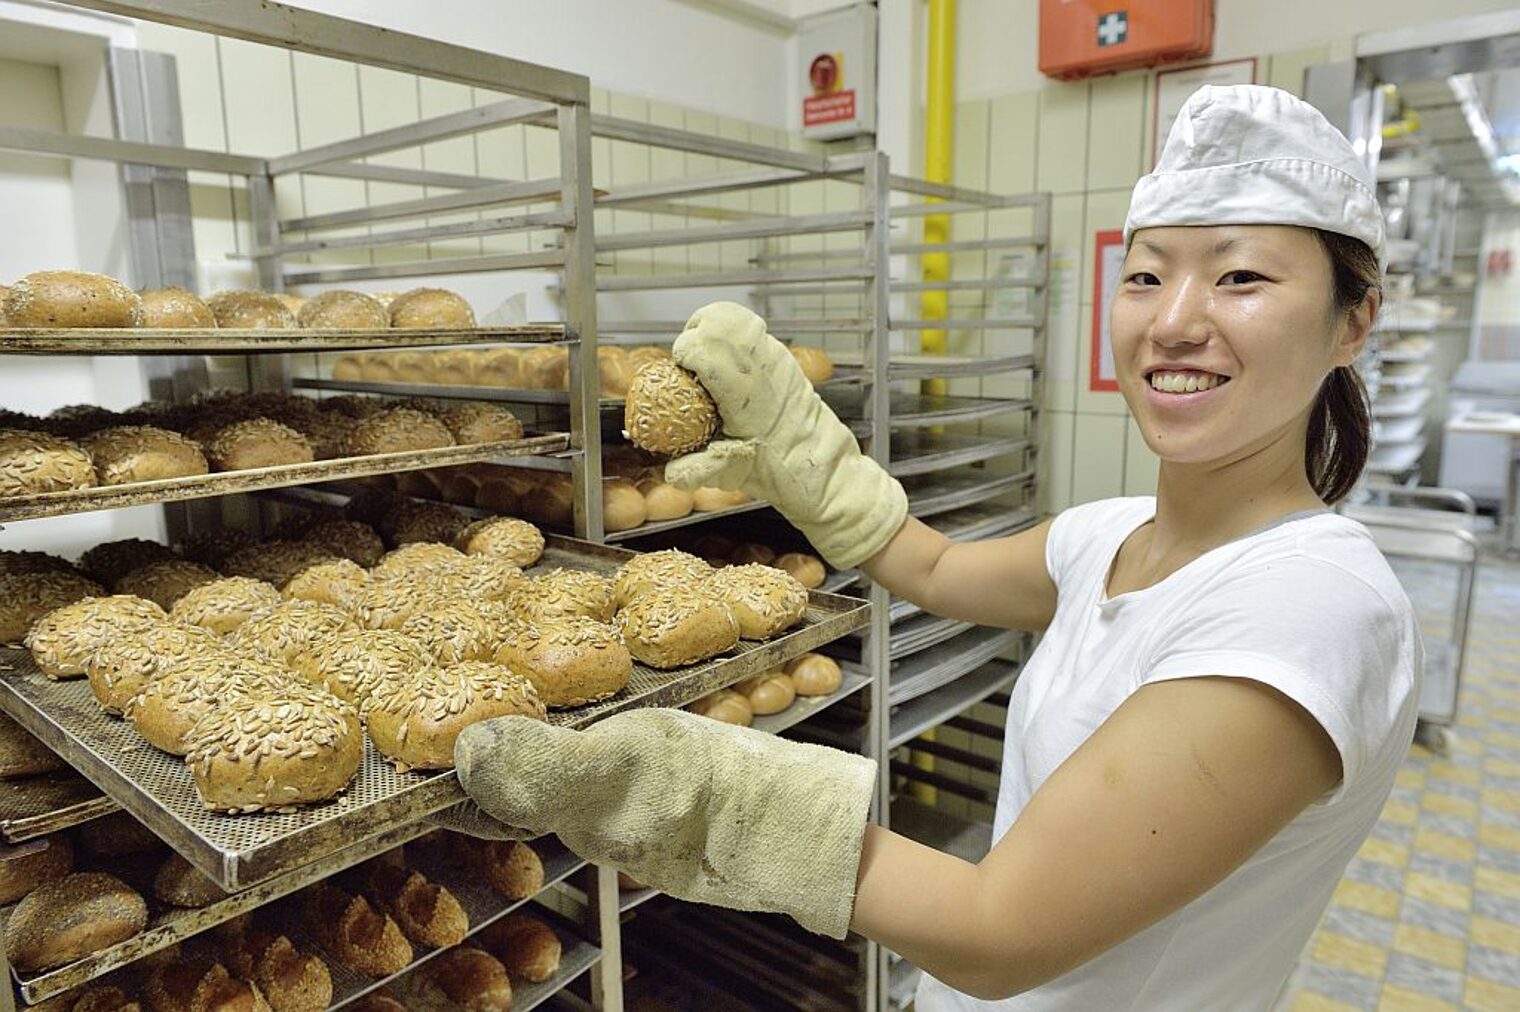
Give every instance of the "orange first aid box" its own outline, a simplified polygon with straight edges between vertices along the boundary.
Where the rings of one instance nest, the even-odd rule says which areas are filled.
[[[1050,77],[1071,79],[1197,58],[1211,54],[1214,29],[1214,0],[1041,0],[1039,70]]]

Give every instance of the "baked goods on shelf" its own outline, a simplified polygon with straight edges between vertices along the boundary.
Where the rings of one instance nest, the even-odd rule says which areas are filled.
[[[434,415],[409,407],[394,407],[382,410],[360,420],[348,434],[344,442],[344,451],[349,454],[381,454],[432,449],[454,445],[454,440],[447,427]]]
[[[82,992],[70,1006],[68,1012],[142,1012],[142,1006],[121,989],[113,985],[89,988]],[[31,1006],[34,1010],[40,1006]]]
[[[391,629],[347,629],[316,641],[294,657],[291,668],[312,684],[363,709],[379,687],[404,682],[434,663],[432,656],[412,638]]]
[[[698,699],[687,707],[689,711],[723,722],[749,727],[753,722],[754,712],[746,696],[731,689],[723,689]]]
[[[48,836],[39,841],[40,849],[0,862],[0,904],[9,904],[17,901],[44,883],[64,877],[73,870],[73,849],[66,835],[60,833]]]
[[[427,573],[420,581],[426,592],[447,597],[458,597],[476,604],[507,599],[513,596],[529,582],[516,565],[496,557],[485,555],[466,556],[457,565]]]
[[[59,756],[8,716],[0,713],[0,780],[11,780],[64,769],[67,765]]]
[[[327,951],[352,970],[371,976],[386,976],[399,972],[413,961],[413,948],[393,919],[374,908],[365,897],[352,895],[327,882],[320,882],[307,889],[304,922],[308,929]]]
[[[611,621],[616,607],[612,582],[597,573],[556,567],[527,581],[514,600],[520,617],[527,622],[539,622],[562,617],[587,617],[603,623]]]
[[[299,951],[287,936],[255,930],[244,930],[237,933],[224,944],[222,956],[231,972],[239,978],[249,981],[257,987],[273,1012],[322,1012],[330,1006],[333,996],[333,986],[329,967],[319,955]]]
[[[693,503],[695,512],[714,512],[733,508],[752,502],[751,498],[746,492],[710,487],[700,487],[693,494]]]
[[[461,1008],[474,1012],[509,1012],[512,1000],[512,986],[506,969],[496,958],[482,950],[471,946],[459,946],[439,954],[423,966],[418,975],[419,997],[426,1008]]]
[[[343,558],[317,564],[304,569],[291,578],[281,589],[282,598],[314,601],[342,607],[354,589],[370,580],[368,571],[349,559]]]
[[[216,318],[208,306],[196,295],[182,288],[171,286],[166,288],[148,289],[141,292],[142,314],[140,325],[145,328],[216,328]]]
[[[81,443],[93,460],[99,485],[113,485],[209,474],[209,465],[199,444],[176,432],[152,426],[139,425],[107,428],[85,436]]]
[[[147,908],[142,896],[113,875],[96,872],[80,872],[40,884],[19,902],[4,925],[6,952],[11,965],[22,971],[42,970],[67,963],[141,933],[147,925]]]
[[[297,677],[287,669],[262,657],[241,655],[220,648],[193,659],[191,663],[184,662],[164,665],[132,696],[120,707],[123,715],[149,744],[171,754],[184,755],[189,750],[186,738],[202,716],[218,708],[232,706],[232,696],[267,698],[294,690],[298,684]]]
[[[838,663],[831,658],[817,653],[808,653],[794,659],[785,666],[785,670],[792,680],[795,691],[801,696],[824,696],[837,691],[842,683],[842,672]]]
[[[113,589],[120,595],[130,595],[152,602],[165,612],[192,589],[220,580],[219,575],[212,569],[199,563],[181,559],[172,559],[151,563],[133,570],[116,582]]]
[[[354,1012],[408,1012],[407,1007],[390,995],[382,991],[366,993],[348,1007]]]
[[[215,882],[177,853],[171,853],[161,866],[155,876],[153,885],[154,895],[161,901],[172,906],[182,908],[201,908],[226,898],[228,894]]]
[[[604,529],[609,532],[625,531],[639,527],[649,518],[645,497],[631,480],[623,478],[611,478],[604,481],[602,488]]]
[[[524,433],[522,424],[510,410],[498,404],[483,402],[460,402],[443,409],[438,415],[455,440],[460,445],[522,439]]]
[[[85,449],[73,441],[45,433],[0,427],[0,498],[21,496],[93,487],[97,480],[92,459]]]
[[[461,943],[470,930],[469,918],[459,901],[448,889],[429,881],[421,872],[393,863],[378,861],[370,865],[364,889],[365,895],[381,910],[393,918],[406,936],[415,943],[435,947],[444,947]]]
[[[777,670],[740,681],[733,686],[733,690],[745,696],[755,716],[766,716],[782,712],[792,705],[796,697],[796,691],[791,678],[783,671]]]
[[[387,580],[396,577],[414,577],[429,571],[449,569],[463,562],[464,553],[447,544],[423,540],[405,544],[386,553],[371,570],[371,576],[376,579]]]
[[[509,900],[522,900],[537,894],[544,887],[545,875],[543,864],[536,851],[527,843],[519,841],[479,840],[458,838],[473,846],[473,866],[482,869],[492,888]]]
[[[232,976],[224,965],[217,961],[203,958],[155,966],[143,984],[143,995],[150,1012],[233,1012],[270,1012],[270,1006],[255,984]]]
[[[304,540],[340,557],[345,558],[367,568],[376,564],[385,552],[384,543],[380,536],[371,526],[358,521],[342,519],[332,519],[314,525],[304,536]]]
[[[0,576],[0,644],[20,645],[34,623],[53,610],[85,598],[101,596],[104,592],[100,586],[78,574],[53,571],[38,573],[14,573]]]
[[[266,417],[259,417],[236,422],[219,429],[204,445],[208,461],[219,472],[312,462],[316,458],[312,443],[297,429]]]
[[[255,544],[235,552],[227,558],[222,567],[223,575],[250,577],[279,587],[284,585],[304,569],[323,562],[334,561],[337,557],[324,546],[311,542],[278,539]]]
[[[219,635],[228,635],[236,630],[254,614],[279,603],[282,597],[272,584],[247,576],[230,576],[197,586],[178,599],[170,610],[170,617],[176,622],[203,627]]]
[[[759,564],[767,566],[773,565],[777,557],[776,552],[768,546],[754,542],[744,542],[737,546],[729,558],[729,562],[734,565]]]
[[[45,552],[30,550],[0,550],[0,575],[19,573],[52,572],[78,572],[74,565],[62,558]]]
[[[153,680],[174,670],[225,659],[225,652],[214,634],[204,628],[167,623],[161,623],[135,631],[123,632],[98,647],[85,661],[84,668],[94,697],[107,714],[123,713],[129,702],[145,690]]]
[[[416,288],[394,297],[388,305],[390,326],[400,329],[458,329],[474,327],[476,323],[474,314],[468,302],[454,292],[435,288]]]
[[[324,292],[304,301],[300,306],[297,315],[297,324],[303,328],[384,329],[390,325],[386,308],[371,296],[359,292],[336,289]]]
[[[616,572],[613,582],[615,604],[619,608],[625,607],[644,592],[672,586],[695,586],[706,582],[714,573],[714,569],[700,558],[678,549],[667,549],[637,555],[623,563]]]
[[[456,508],[443,503],[403,499],[384,515],[379,526],[380,533],[393,548],[415,542],[431,542],[452,543],[469,523],[469,518]]]
[[[345,629],[357,627],[351,616],[344,610],[321,602],[292,599],[285,601],[253,616],[230,636],[228,642],[235,649],[252,651],[287,666],[297,654],[319,640]]]
[[[728,606],[699,586],[668,586],[640,594],[617,613],[617,625],[632,656],[651,667],[666,669],[700,662],[734,648],[739,642],[739,626]]]
[[[143,307],[141,297],[113,277],[81,271],[57,270],[36,272],[23,276],[11,284],[4,296],[3,311],[7,326],[18,328],[128,328],[142,325]]]
[[[815,589],[823,584],[827,575],[826,570],[821,560],[809,554],[797,552],[788,552],[777,556],[772,565],[786,572],[808,589]]]
[[[632,674],[632,658],[618,633],[609,626],[588,618],[566,617],[525,625],[518,633],[507,640],[496,654],[496,660],[531,682],[546,706],[553,708],[575,707],[608,698],[626,686]]]
[[[793,344],[788,349],[810,382],[816,384],[826,382],[834,376],[834,363],[831,356],[822,348]]]
[[[657,478],[646,478],[637,482],[636,487],[644,499],[646,518],[648,522],[660,522],[683,518],[694,511],[694,499],[693,494]]]
[[[629,387],[625,407],[625,427],[628,437],[636,447],[660,454],[677,455],[703,449],[720,428],[716,405],[694,376],[669,360],[661,359],[652,361],[640,367]]]
[[[748,639],[769,639],[800,621],[805,613],[808,601],[807,589],[788,574],[778,569],[759,564],[743,564],[718,569],[707,581],[705,588],[727,604],[738,623],[742,637]]]
[[[294,316],[282,301],[274,295],[256,291],[239,290],[218,292],[204,299],[215,318],[218,327],[233,329],[294,329],[297,324]]]
[[[530,682],[501,665],[475,660],[438,668],[425,669],[409,680],[382,686],[373,694],[365,716],[372,743],[400,769],[448,769],[453,767],[455,738],[466,725],[497,716],[521,715],[544,719],[548,713]]]
[[[514,984],[547,982],[558,972],[561,958],[561,942],[554,930],[541,919],[525,913],[513,913],[483,928],[478,937],[479,944],[502,963]]]
[[[110,644],[123,634],[139,631],[168,620],[164,610],[154,602],[127,594],[87,598],[51,611],[33,624],[24,641],[40,671],[51,678],[70,678],[85,675],[87,662],[100,648]]]
[[[542,526],[564,529],[572,526],[574,517],[573,504],[574,497],[573,489],[568,475],[550,473],[545,475],[533,486],[522,494],[518,510],[525,519]]]
[[[93,579],[109,587],[128,573],[148,563],[177,557],[172,550],[158,542],[134,538],[129,538],[97,544],[83,553],[79,560],[79,568]]]
[[[124,811],[117,811],[86,822],[76,830],[77,842],[82,852],[96,859],[117,859],[125,857],[160,852],[164,846],[161,840],[142,823]]]
[[[438,663],[448,665],[469,661],[485,661],[491,658],[496,648],[496,639],[492,626],[475,606],[467,600],[439,600],[424,601],[400,627],[399,632],[420,645]]]

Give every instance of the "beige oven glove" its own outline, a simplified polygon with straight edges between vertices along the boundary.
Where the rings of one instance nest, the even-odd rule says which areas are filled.
[[[616,714],[581,732],[555,727],[531,718],[500,717],[466,727],[455,743],[456,770],[464,789],[487,816],[534,836],[554,833],[580,857],[625,871],[635,879],[677,898],[739,909],[785,913],[810,931],[843,939],[852,915],[857,872],[875,779],[874,760],[719,722],[680,710],[643,709]]]
[[[772,503],[838,569],[854,568],[884,548],[905,521],[908,510],[905,489],[873,460],[862,453],[854,435],[825,405],[786,347],[767,333],[764,320],[741,305],[718,301],[694,312],[672,348],[677,363],[695,374],[717,404],[725,437],[701,451],[679,457],[666,464],[666,480],[689,491],[705,485],[743,491]]]

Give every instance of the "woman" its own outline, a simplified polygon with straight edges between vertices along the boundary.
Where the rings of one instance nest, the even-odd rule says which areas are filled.
[[[1181,112],[1156,171],[1137,184],[1126,228],[1127,254],[1111,319],[1115,361],[1126,402],[1161,465],[1158,495],[1083,504],[1030,531],[984,544],[953,544],[907,514],[903,489],[857,449],[758,318],[731,303],[705,307],[676,342],[675,355],[714,394],[729,438],[667,467],[672,482],[741,487],[774,503],[836,566],[856,565],[895,593],[951,618],[1045,633],[1012,693],[993,849],[980,864],[966,863],[865,823],[875,768],[867,760],[661,710],[623,714],[576,734],[513,718],[469,728],[456,749],[460,780],[488,815],[535,833],[555,831],[576,851],[688,899],[788,913],[811,929],[840,937],[848,927],[883,943],[925,969],[919,1012],[972,1009],[1264,1009],[1273,1003],[1349,861],[1376,821],[1413,733],[1420,646],[1408,601],[1364,530],[1325,508],[1348,492],[1369,450],[1368,410],[1352,365],[1377,316],[1383,229],[1369,177],[1345,139],[1309,106],[1274,88],[1202,88]]]

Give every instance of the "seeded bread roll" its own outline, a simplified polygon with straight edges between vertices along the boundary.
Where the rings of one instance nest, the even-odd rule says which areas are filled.
[[[309,300],[305,297],[286,292],[270,293],[294,316],[298,317],[301,311]]]
[[[298,430],[266,417],[260,417],[237,422],[219,429],[206,445],[206,454],[212,466],[219,471],[239,470],[311,462],[316,458],[312,443]]]
[[[362,709],[367,705],[369,699],[381,686],[403,683],[417,676],[435,663],[433,657],[416,641],[396,631],[359,629],[341,631],[312,644],[292,659],[292,668],[310,683]]]
[[[722,489],[713,487],[700,487],[693,494],[694,510],[698,512],[710,512],[729,509],[751,502],[751,497],[743,491]]]
[[[764,716],[782,712],[792,705],[797,695],[791,678],[780,669],[743,680],[733,686],[734,690],[745,695],[755,716]]]
[[[480,479],[467,468],[444,468],[438,474],[438,493],[444,501],[465,506],[474,505],[480,486]]]
[[[93,404],[72,404],[59,407],[51,412],[39,427],[51,433],[75,438],[119,423],[122,419],[119,414]]]
[[[336,414],[355,419],[366,417],[382,409],[383,403],[380,399],[357,394],[342,394],[324,398],[317,401],[317,406],[323,413]]]
[[[545,922],[528,914],[513,913],[487,926],[480,932],[479,941],[483,948],[502,962],[514,984],[547,982],[558,972],[561,955],[561,943],[556,933]]]
[[[67,764],[39,740],[6,715],[0,714],[0,780],[12,780],[67,768]]]
[[[520,504],[520,511],[527,520],[542,527],[569,529],[573,524],[573,511],[574,493],[568,475],[551,474],[544,477],[528,492],[523,495]]]
[[[687,709],[695,713],[721,722],[744,726],[750,726],[753,722],[754,713],[747,697],[731,689],[723,689],[702,698],[689,705]]]
[[[56,609],[86,598],[102,596],[104,592],[100,586],[82,576],[60,572],[20,573],[0,576],[0,644],[20,645],[35,622]]]
[[[83,553],[79,561],[81,569],[94,580],[105,585],[111,585],[131,571],[153,562],[177,557],[171,549],[161,543],[139,539],[123,539],[97,545]]]
[[[0,903],[9,904],[17,901],[44,883],[63,878],[73,870],[73,849],[67,837],[61,834],[54,834],[41,839],[42,849],[0,862]]]
[[[729,608],[702,588],[671,586],[641,594],[617,614],[617,626],[633,657],[651,667],[666,669],[696,663],[734,648],[739,641],[739,625]]]
[[[450,665],[466,661],[488,661],[495,653],[496,639],[492,627],[469,601],[434,599],[418,609],[400,626],[399,633],[417,642],[440,664]]]
[[[544,719],[547,711],[530,682],[501,665],[477,661],[424,670],[412,680],[381,686],[372,697],[365,718],[372,743],[400,769],[450,769],[454,764],[454,743],[464,726],[493,717],[521,715]]]
[[[73,489],[93,487],[96,483],[96,473],[90,456],[84,448],[72,441],[44,433],[0,427],[0,498],[15,497]]]
[[[234,528],[212,528],[191,534],[179,547],[180,554],[184,557],[211,567],[220,571],[228,557],[237,551],[255,543],[255,539],[245,532]]]
[[[295,317],[279,298],[271,294],[247,290],[217,292],[205,300],[216,320],[218,327],[233,329],[293,329],[297,326]]]
[[[618,608],[625,607],[642,593],[671,586],[695,587],[704,583],[714,574],[714,569],[700,558],[677,549],[668,549],[637,555],[620,566],[614,578],[615,603]]]
[[[386,553],[372,569],[372,576],[381,579],[388,579],[395,576],[412,576],[428,571],[449,569],[463,563],[465,554],[446,544],[426,541],[408,543]]]
[[[281,597],[288,600],[308,600],[342,607],[348,597],[358,586],[368,582],[369,572],[347,558],[317,564],[303,570],[288,581],[281,590]]]
[[[732,611],[739,624],[741,636],[747,639],[769,639],[800,621],[806,611],[808,596],[806,588],[785,572],[762,564],[747,564],[727,567],[717,571],[707,583],[706,590],[719,597]]]
[[[509,1012],[512,1000],[512,986],[506,968],[493,956],[473,946],[459,946],[442,953],[424,965],[419,974],[419,997],[426,1008],[460,1008],[475,1012]]]
[[[633,482],[624,478],[612,478],[604,481],[602,489],[604,524],[606,530],[610,532],[630,530],[643,524],[648,517],[645,499]]]
[[[318,955],[299,951],[288,937],[259,931],[244,931],[223,947],[223,956],[231,972],[240,978],[251,981],[260,989],[273,1012],[322,1012],[330,1006],[333,998],[333,987],[328,966]]]
[[[520,591],[514,603],[525,621],[538,622],[564,617],[587,617],[603,623],[610,622],[615,610],[613,585],[606,578],[592,572],[563,569],[553,569],[536,577]]]
[[[357,521],[339,519],[317,524],[308,531],[303,540],[337,556],[348,559],[361,566],[370,567],[376,564],[385,553],[384,543],[379,534],[367,524]]]
[[[204,628],[218,635],[229,635],[255,613],[278,604],[281,599],[279,592],[270,584],[248,577],[226,577],[196,587],[177,600],[170,611],[170,616],[175,622]]]
[[[319,882],[307,891],[304,920],[308,929],[324,948],[352,970],[370,976],[388,976],[399,972],[413,961],[413,948],[394,921],[388,916],[377,910],[363,896],[353,896],[326,882]]]
[[[226,967],[219,962],[205,958],[157,966],[149,974],[143,986],[143,995],[150,1012],[270,1012],[270,1007],[255,984],[232,977]]]
[[[345,789],[358,770],[364,752],[364,736],[357,709],[322,689],[295,685],[283,688],[278,696],[231,695],[225,703],[205,714],[185,737],[186,759],[202,802],[209,809],[228,812],[278,811],[331,798]]]
[[[199,444],[177,433],[149,426],[119,426],[97,432],[85,438],[82,444],[94,462],[100,485],[113,485],[207,474],[210,468]]]
[[[22,550],[0,550],[0,576],[24,573],[56,572],[77,573],[75,567],[63,558],[40,551]]]
[[[142,897],[119,879],[104,873],[76,873],[42,884],[21,900],[5,924],[6,953],[12,966],[23,971],[37,971],[67,963],[139,934],[147,924],[147,909]]]
[[[480,840],[468,839],[466,845],[471,856],[472,866],[483,870],[488,881],[493,889],[509,900],[521,900],[535,895],[544,887],[545,875],[542,861],[531,846],[521,841]]]
[[[381,861],[371,864],[363,892],[374,904],[394,919],[405,935],[413,942],[433,947],[443,947],[460,944],[471,929],[468,915],[455,896],[447,889],[430,881],[421,873],[398,864]]]
[[[679,519],[689,515],[693,511],[694,501],[691,493],[656,478],[647,478],[638,482],[636,487],[644,499],[647,522],[656,522]]]
[[[337,560],[338,556],[322,545],[304,541],[276,540],[254,545],[233,553],[223,565],[223,573],[229,576],[248,577],[282,587],[299,573],[312,566]]]
[[[538,347],[523,352],[519,361],[524,386],[531,389],[557,390],[568,389],[568,372],[569,364],[568,349],[561,347]]]
[[[524,432],[523,425],[511,411],[499,405],[490,403],[464,402],[448,408],[441,412],[440,417],[451,433],[456,443],[463,445],[499,441],[523,439]]]
[[[198,297],[184,288],[172,287],[145,290],[140,293],[143,310],[140,325],[145,328],[216,328],[216,318],[208,306]]]
[[[362,455],[413,451],[439,448],[454,445],[454,440],[446,426],[435,416],[415,409],[398,407],[383,410],[362,420],[350,431],[344,445],[345,452],[351,455]]]
[[[26,275],[13,283],[5,294],[3,306],[8,326],[16,328],[127,328],[140,326],[143,312],[142,300],[137,294],[115,279],[104,275],[75,271],[43,271]]]
[[[451,544],[470,522],[468,516],[453,506],[437,502],[408,500],[399,504],[382,519],[379,530],[392,547],[418,542]]]
[[[334,606],[313,601],[288,600],[252,617],[235,631],[228,639],[229,646],[241,651],[253,651],[286,666],[303,650],[322,639],[345,629],[358,628],[348,612]]]
[[[618,346],[600,346],[597,350],[598,372],[601,395],[605,397],[624,397],[627,393],[635,370],[630,362],[626,349]]]
[[[651,362],[672,360],[673,356],[669,346],[653,345],[641,345],[633,347],[628,350],[628,357],[630,364],[636,373],[642,366]]]
[[[454,292],[433,288],[417,288],[395,297],[389,304],[390,326],[400,329],[453,329],[470,328],[476,325],[475,316],[468,302]]]
[[[807,589],[815,589],[823,584],[826,578],[826,570],[821,560],[809,554],[792,552],[779,555],[771,565],[789,574]]]
[[[383,353],[371,353],[358,356],[361,374],[358,378],[367,382],[395,382],[398,378],[396,373],[394,356]]]
[[[371,580],[354,588],[347,597],[343,606],[357,627],[370,630],[398,630],[418,609],[422,602],[403,577],[382,578],[372,571]]]
[[[209,567],[187,560],[173,559],[150,563],[130,572],[117,581],[114,589],[120,594],[134,595],[152,602],[166,611],[190,590],[219,580],[219,575]]]
[[[660,454],[679,455],[703,449],[719,430],[719,418],[716,405],[694,376],[671,361],[662,359],[647,363],[639,369],[628,389],[625,411],[625,426],[629,439],[641,449]]]
[[[777,555],[775,551],[767,546],[753,542],[745,542],[736,547],[728,561],[734,565],[742,565],[755,563],[770,566],[775,562]]]
[[[517,566],[493,556],[477,555],[467,557],[457,565],[429,573],[419,579],[426,592],[449,599],[462,600],[473,604],[514,599],[517,593],[526,588],[528,580]]]
[[[156,873],[153,887],[155,896],[161,901],[175,907],[191,909],[204,907],[224,899],[229,895],[213,880],[193,866],[183,857],[177,853],[171,853]]]
[[[25,643],[40,671],[51,678],[62,679],[84,675],[88,662],[97,650],[118,640],[122,635],[137,632],[167,621],[168,617],[158,604],[129,595],[114,595],[109,597],[87,598],[52,611],[36,622],[26,636]]]
[[[481,554],[496,557],[522,568],[534,565],[542,555],[546,543],[542,534],[532,523],[509,517],[492,517],[473,522],[461,531],[455,539],[455,547],[469,555]]]
[[[809,381],[815,384],[826,382],[834,376],[834,364],[830,355],[822,348],[798,345],[793,345],[788,349]]]
[[[389,325],[388,312],[372,297],[358,292],[342,290],[330,290],[307,300],[300,306],[297,318],[298,325],[303,328],[363,329],[386,329]]]
[[[186,738],[202,717],[211,712],[231,706],[234,697],[279,698],[298,687],[297,675],[262,658],[242,658],[225,653],[182,665],[165,666],[134,696],[127,700],[122,709],[123,715],[149,744],[173,755],[184,755],[188,750]]]
[[[617,632],[608,626],[587,618],[560,618],[526,626],[497,651],[496,660],[531,681],[545,705],[551,708],[577,707],[608,698],[626,686],[632,674],[632,658]]]

